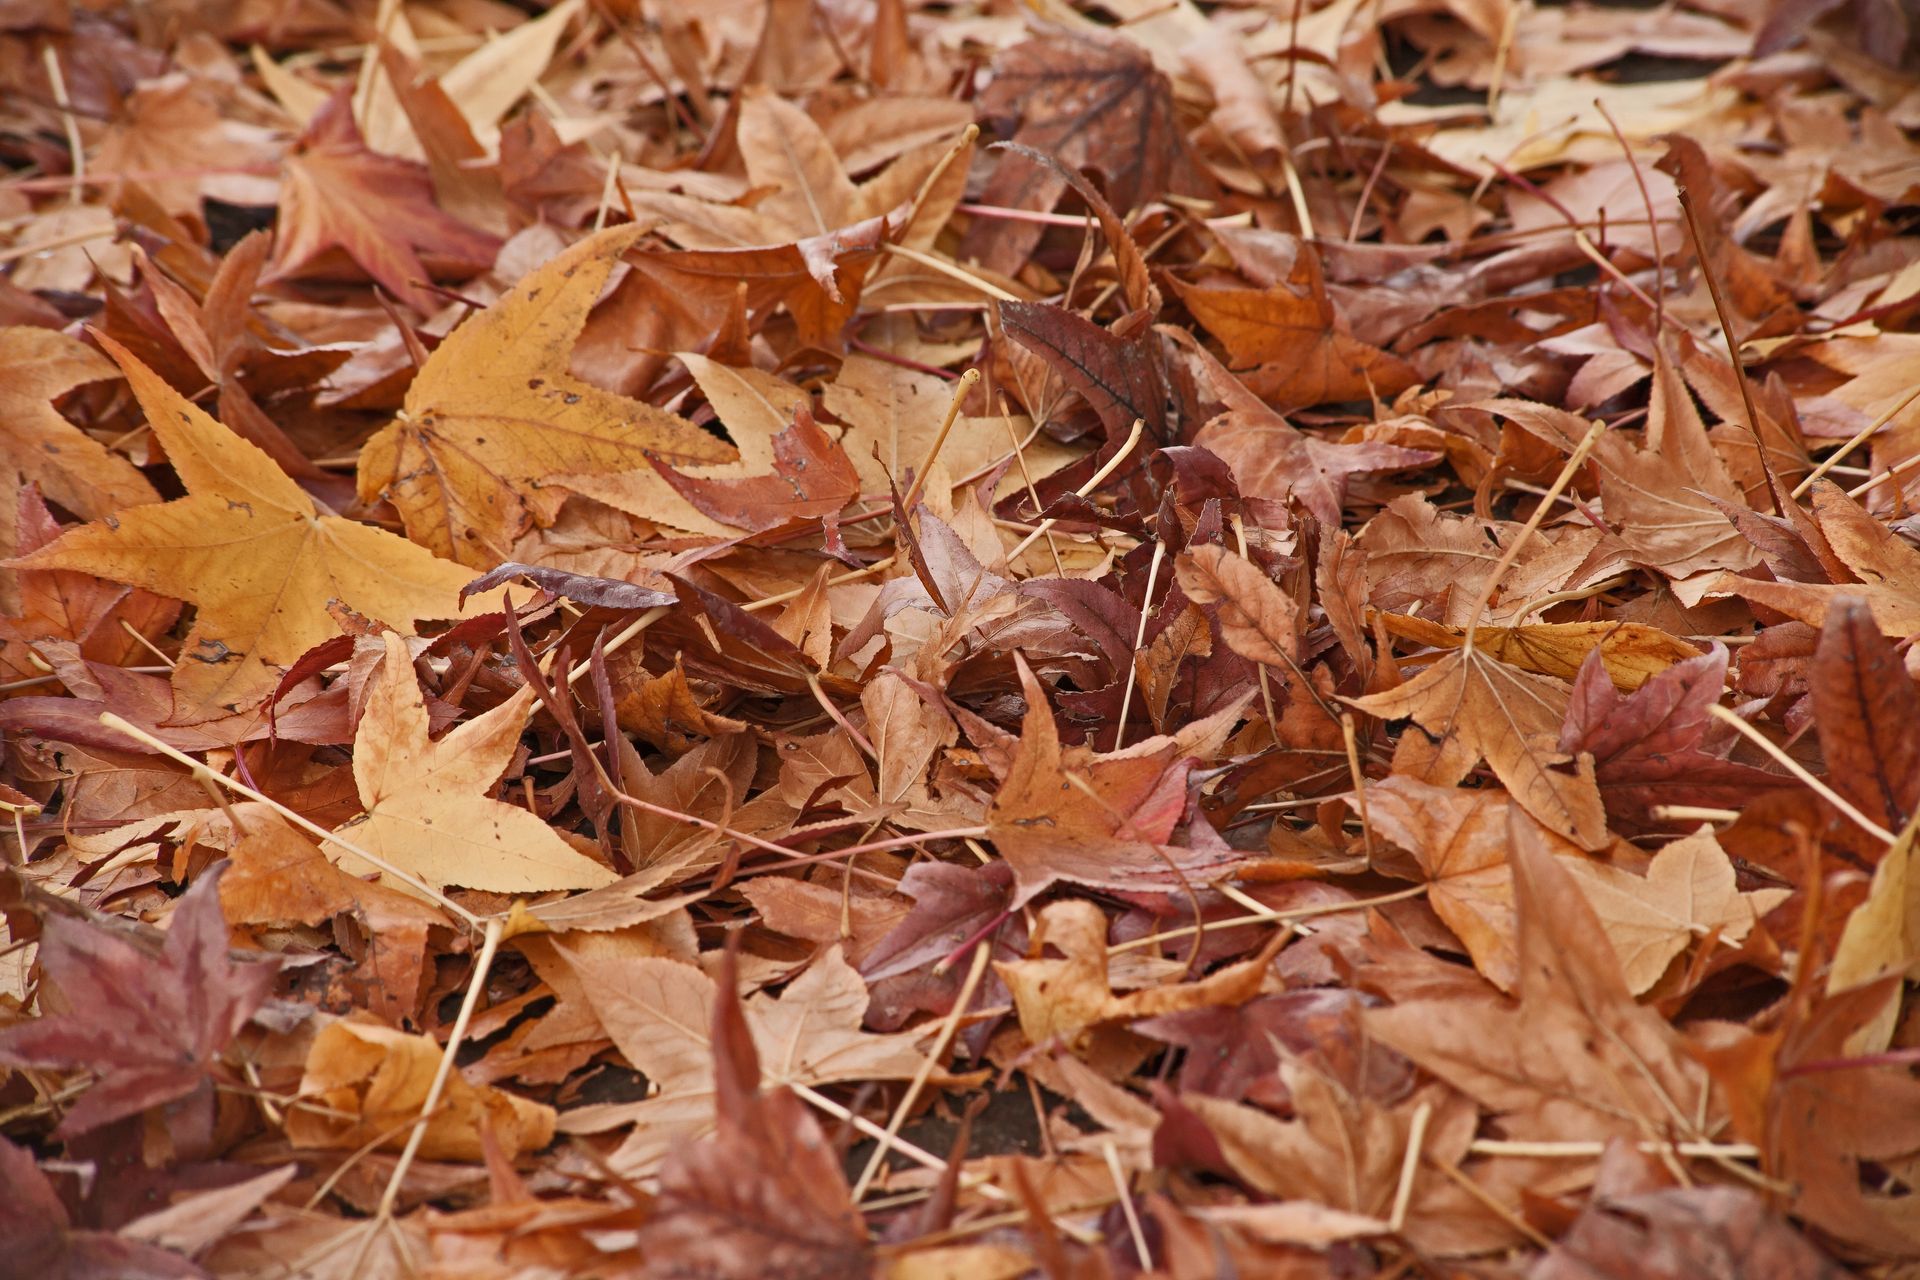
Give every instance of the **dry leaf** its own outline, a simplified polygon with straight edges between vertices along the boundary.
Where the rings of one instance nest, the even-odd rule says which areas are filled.
[[[85,571],[191,602],[199,609],[173,673],[176,720],[189,723],[252,707],[300,655],[338,632],[327,606],[336,599],[363,615],[409,630],[422,618],[454,618],[481,611],[481,601],[463,605],[458,594],[471,575],[392,534],[323,512],[261,451],[229,432],[182,398],[128,351],[110,345],[189,496],[169,502],[126,509],[113,518],[73,530],[18,563],[23,567]]]
[[[389,631],[382,665],[371,685],[356,737],[354,775],[365,817],[338,828],[336,834],[438,888],[453,884],[505,893],[586,888],[612,883],[613,873],[560,838],[554,830],[528,810],[485,796],[512,758],[535,697],[530,687],[437,740],[430,740],[428,714],[404,641]],[[370,874],[375,870],[343,846],[328,846],[328,854],[352,874]]]
[[[359,460],[359,490],[363,500],[386,499],[399,510],[411,538],[436,553],[482,569],[511,558],[512,542],[534,524],[550,524],[565,492],[544,482],[569,473],[649,469],[654,458],[681,464],[730,461],[731,447],[678,417],[583,383],[567,373],[567,359],[581,326],[620,254],[639,239],[640,227],[624,225],[584,239],[529,274],[493,306],[469,318],[438,347],[408,389],[403,415],[365,445]]]
[[[411,1124],[420,1114],[444,1050],[431,1037],[412,1035],[377,1024],[342,1020],[329,1023],[313,1040],[299,1092],[316,1105],[289,1112],[287,1136],[296,1148],[351,1150],[374,1144],[396,1151],[406,1145]],[[489,1087],[470,1085],[457,1070],[449,1076],[435,1111],[427,1121],[419,1150],[426,1159],[479,1161],[489,1137],[508,1158],[543,1147],[554,1137],[553,1109]]]

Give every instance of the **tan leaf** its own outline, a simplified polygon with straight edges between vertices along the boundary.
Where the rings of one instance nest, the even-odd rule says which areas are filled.
[[[1032,1045],[1045,1045],[1056,1040],[1077,1048],[1098,1024],[1150,1017],[1211,1006],[1243,1004],[1259,993],[1276,945],[1247,960],[1225,967],[1198,981],[1165,983],[1118,995],[1110,988],[1106,914],[1095,904],[1081,899],[1053,903],[1042,911],[1034,933],[1034,947],[1050,946],[1064,952],[1065,959],[1035,958],[994,964],[1013,996],[1023,1032]]]
[[[299,1092],[314,1105],[289,1108],[286,1122],[287,1138],[296,1148],[350,1150],[376,1145],[392,1151],[404,1147],[436,1074],[444,1048],[430,1036],[407,1033],[377,1024],[342,1020],[329,1023],[312,1042]],[[428,1160],[483,1160],[483,1133],[489,1133],[507,1157],[544,1147],[553,1137],[555,1121],[554,1109],[489,1087],[470,1085],[457,1070],[449,1075],[418,1152]]]
[[[1702,650],[1655,627],[1637,623],[1611,622],[1581,622],[1476,628],[1474,646],[1489,656],[1522,670],[1572,681],[1588,653],[1597,648],[1608,674],[1621,691],[1632,691],[1675,663],[1699,656]],[[1388,613],[1376,615],[1389,633],[1421,644],[1458,649],[1464,643],[1466,628],[1439,625],[1420,618]]]
[[[1703,1112],[1707,1079],[1680,1036],[1658,1012],[1635,1004],[1601,924],[1573,876],[1526,821],[1512,824],[1512,858],[1519,923],[1519,1001],[1416,1000],[1363,1014],[1368,1032],[1496,1113],[1510,1137],[1525,1140],[1598,1140],[1691,1128],[1703,1114],[1711,1130],[1712,1112]]]
[[[1293,599],[1252,562],[1218,545],[1197,545],[1176,559],[1176,576],[1184,593],[1198,604],[1221,604],[1219,615],[1224,638],[1233,650],[1249,660],[1291,671],[1297,666],[1299,611]]]
[[[0,329],[0,452],[29,479],[37,483],[49,499],[86,518],[96,518],[130,507],[155,502],[159,496],[131,463],[73,426],[49,402],[76,387],[118,376],[113,364],[82,343],[54,330],[14,325]]]
[[[1789,889],[1768,889],[1739,893],[1733,866],[1709,828],[1667,845],[1656,854],[1643,877],[1605,863],[1569,860],[1568,864],[1614,947],[1629,989],[1637,995],[1653,987],[1672,961],[1696,939],[1714,935],[1731,944],[1743,940],[1759,918],[1790,895]]]
[[[1827,979],[1827,991],[1832,996],[1892,975],[1920,976],[1920,875],[1914,867],[1915,824],[1910,824],[1876,867],[1867,898],[1849,914],[1833,955]],[[1847,1039],[1848,1056],[1875,1054],[1888,1049],[1898,1024],[1901,994],[1896,988],[1867,1023]]]
[[[486,792],[508,766],[531,708],[534,692],[524,687],[507,701],[457,727],[437,742],[429,739],[427,712],[404,641],[388,632],[384,662],[371,686],[356,737],[353,771],[365,817],[337,829],[339,835],[438,887],[454,884],[505,893],[588,888],[612,883],[615,874],[561,839],[551,826],[524,808],[488,798]],[[375,870],[344,848],[329,846],[329,856],[350,872],[363,875]]]
[[[1519,670],[1473,649],[1449,652],[1406,684],[1352,702],[1360,710],[1387,720],[1410,718],[1435,737],[1454,739],[1485,760],[1522,806],[1540,822],[1586,849],[1603,849],[1609,840],[1603,807],[1589,762],[1570,774],[1551,767],[1565,760],[1555,748],[1570,696],[1565,684]]]

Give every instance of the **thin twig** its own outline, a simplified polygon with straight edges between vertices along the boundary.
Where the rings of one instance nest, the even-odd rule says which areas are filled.
[[[914,506],[960,412],[966,398],[981,376],[977,368],[969,368],[962,373],[953,391],[948,408],[934,439],[920,463],[908,490],[901,502],[901,510],[910,518]]]
[[[1712,715],[1733,727],[1820,796],[1876,839],[1888,845],[1895,841],[1896,835],[1875,822],[1831,789],[1745,720],[1725,707],[1715,704],[1707,708]]]
[[[1135,418],[1129,435],[1121,448],[1086,481],[1074,491],[1076,497],[1084,497],[1092,492],[1119,468],[1132,452],[1145,428],[1144,419]],[[1036,540],[1054,527],[1058,520],[1050,516],[1044,520],[1006,556],[1009,566]]]
[[[324,842],[335,845],[409,887],[477,929],[483,926],[483,918],[461,906],[422,880],[334,832],[330,831],[261,792],[225,775],[219,773],[111,712],[100,714],[99,723],[118,731],[219,785],[269,807],[283,818]]]
[[[852,1191],[852,1198],[856,1204],[861,1201],[878,1173],[904,1122],[956,1033],[984,975],[992,949],[991,943],[984,941],[976,946],[973,960],[960,992],[921,1065],[896,1107],[882,1136]]]
[[[1144,642],[1144,635],[1152,610],[1152,599],[1158,572],[1164,556],[1165,547],[1163,542],[1156,540],[1153,547],[1136,633],[1133,642],[1133,652],[1127,665],[1127,672],[1112,750],[1118,752],[1122,746],[1133,693],[1137,679],[1139,654]]]
[[[1919,383],[1892,407],[1882,413],[1819,463],[1790,493],[1796,499],[1802,497],[1821,477],[1834,468],[1857,447],[1864,442],[1920,397]],[[1875,480],[1861,487],[1863,491],[1879,481]]]

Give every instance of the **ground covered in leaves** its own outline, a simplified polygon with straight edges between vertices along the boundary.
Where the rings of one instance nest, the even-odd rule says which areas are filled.
[[[0,1],[0,849],[0,1276],[81,1277],[1361,1277],[1911,1277],[1920,1252],[1920,896],[1920,518],[1920,91],[1896,0],[1692,0],[1615,10],[1511,0],[932,2],[913,0]]]

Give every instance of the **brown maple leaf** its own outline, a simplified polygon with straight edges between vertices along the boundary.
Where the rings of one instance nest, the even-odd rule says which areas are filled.
[[[1434,738],[1456,740],[1472,757],[1484,759],[1521,805],[1543,824],[1587,849],[1604,848],[1610,839],[1590,763],[1577,762],[1573,773],[1553,767],[1565,761],[1556,744],[1569,702],[1565,684],[1503,663],[1474,648],[1463,647],[1445,654],[1404,685],[1352,701],[1358,709],[1386,720],[1411,719]]]
[[[717,1091],[717,1130],[712,1137],[681,1147],[669,1159],[659,1178],[661,1202],[638,1234],[648,1262],[646,1275],[664,1280],[696,1272],[718,1280],[754,1280],[770,1273],[807,1280],[860,1280],[873,1270],[864,1223],[852,1199],[842,1164],[811,1113],[790,1089],[763,1090],[760,1053],[737,994],[736,955],[730,949],[708,1006],[711,1010],[712,1075]]]
[[[859,475],[841,447],[816,422],[805,406],[798,409],[791,425],[772,439],[773,474],[740,478],[687,475],[656,459],[652,463],[677,491],[703,513],[728,525],[757,532],[790,522],[816,519],[837,513],[860,493]]]
[[[1013,868],[1018,886],[1014,905],[1026,902],[1059,880],[1112,888],[1163,888],[1219,870],[1240,859],[1232,850],[1205,852],[1166,844],[1184,811],[1189,764],[1173,739],[1150,739],[1121,752],[1099,757],[1089,747],[1063,747],[1044,688],[1022,659],[1018,662],[1028,706],[1018,747],[988,816],[988,838]]]
[[[1574,681],[1558,748],[1570,757],[1592,756],[1596,778],[1612,824],[1625,833],[1663,825],[1654,813],[1658,806],[1672,804],[1715,806],[1742,804],[1758,790],[1795,786],[1791,778],[1726,758],[1732,741],[1716,741],[1710,708],[1717,704],[1726,684],[1727,652],[1718,645],[1711,652],[1679,661],[1624,696],[1607,673],[1598,650],[1589,653]]]
[[[364,501],[388,500],[398,509],[412,539],[438,554],[484,570],[512,558],[513,542],[533,526],[551,524],[566,491],[548,482],[570,473],[650,470],[654,457],[685,463],[726,462],[736,456],[732,447],[673,414],[587,384],[567,373],[569,353],[586,315],[621,254],[638,240],[644,229],[629,224],[588,236],[529,274],[495,304],[469,318],[442,342],[410,385],[402,414],[364,447],[359,458],[359,491]]]
[[[1914,731],[1920,723],[1920,696],[1894,645],[1884,637],[1865,598],[1842,595],[1832,600],[1810,671],[1812,707],[1830,783],[1843,799],[1889,831],[1901,831],[1920,807],[1920,738]]]
[[[150,642],[164,636],[179,616],[179,603],[137,588],[130,588],[79,571],[18,569],[19,613],[0,618],[0,635],[6,642],[0,658],[24,677],[30,674],[31,662],[23,655],[33,640],[60,639],[76,642],[82,659],[109,665],[127,664],[149,651],[142,638]],[[15,549],[17,555],[27,555],[55,541],[63,531],[31,484],[20,491]]]
[[[424,251],[469,273],[492,264],[500,241],[451,217],[433,202],[432,182],[424,166],[370,150],[353,119],[350,95],[344,90],[330,98],[285,160],[278,236],[270,272],[272,279],[300,278],[326,270],[328,250],[340,250],[394,296],[424,315],[439,310],[440,298],[428,288],[430,273],[418,255]]]
[[[210,1119],[210,1079],[227,1044],[268,996],[280,968],[276,963],[236,963],[229,957],[227,927],[218,901],[218,871],[203,875],[176,908],[161,949],[100,926],[56,914],[46,921],[38,961],[69,1009],[0,1031],[0,1061],[12,1066],[85,1068],[99,1077],[62,1118],[60,1133],[73,1136],[158,1105],[195,1097]]]
[[[1727,573],[1716,578],[1714,588],[1738,595],[1816,627],[1822,625],[1835,598],[1854,595],[1863,599],[1885,635],[1901,640],[1920,630],[1920,551],[1896,535],[1837,486],[1823,479],[1815,484],[1811,494],[1814,520],[1832,552],[1858,582],[1770,581]]]
[[[1360,340],[1347,331],[1328,298],[1313,254],[1302,252],[1300,262],[1312,265],[1303,294],[1282,283],[1263,290],[1207,285],[1176,284],[1179,296],[1197,321],[1223,343],[1238,375],[1255,395],[1280,410],[1308,407],[1322,403],[1390,398],[1418,381],[1415,372],[1400,358]]]
[[[183,1255],[129,1236],[106,1231],[75,1229],[65,1204],[29,1151],[0,1137],[0,1240],[6,1241],[7,1255],[0,1268],[7,1275],[38,1280],[203,1280],[209,1274]]]
[[[1176,125],[1170,85],[1144,50],[1118,37],[1045,36],[1013,47],[995,58],[992,79],[976,105],[983,117],[1017,124],[1010,132],[1015,142],[1052,155],[1070,169],[1096,168],[1105,172],[1109,199],[1124,213],[1171,190],[1195,193],[1201,186]],[[996,169],[979,197],[985,204],[1049,211],[1069,187],[1065,177],[1015,155],[1007,155]],[[1031,224],[979,223],[963,239],[959,254],[1004,275],[1019,270],[1038,242],[1042,228]]]
[[[1135,419],[1145,423],[1148,440],[1172,443],[1168,413],[1168,383],[1158,334],[1145,324],[1125,338],[1059,306],[1003,300],[997,305],[1006,333],[1023,347],[1035,353],[1072,389],[1085,399],[1105,428],[1109,441],[1125,439]]]
[[[1678,1033],[1656,1012],[1634,1003],[1602,926],[1573,878],[1529,822],[1510,825],[1510,856],[1518,921],[1518,1002],[1413,1001],[1362,1015],[1370,1033],[1498,1114],[1512,1137],[1558,1140],[1623,1137],[1635,1140],[1694,1130],[1707,1082]]]

